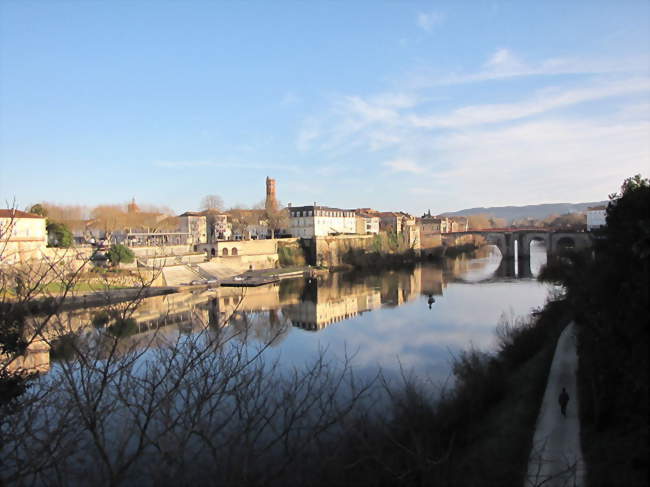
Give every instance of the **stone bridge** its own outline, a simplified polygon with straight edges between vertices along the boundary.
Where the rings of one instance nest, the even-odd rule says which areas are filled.
[[[445,234],[446,238],[460,237],[466,235],[482,235],[488,243],[497,246],[504,258],[530,258],[530,246],[533,241],[544,242],[548,255],[556,255],[563,250],[571,249],[579,251],[591,249],[593,245],[593,237],[589,232],[566,231],[553,231],[536,228],[529,229],[515,228],[507,228],[505,229],[497,229],[475,230],[464,232],[457,232]]]

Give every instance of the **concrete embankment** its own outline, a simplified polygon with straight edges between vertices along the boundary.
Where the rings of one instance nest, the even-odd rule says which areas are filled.
[[[139,287],[119,289],[109,289],[102,291],[77,295],[63,296],[54,296],[31,300],[29,305],[32,312],[36,312],[47,311],[52,309],[63,310],[79,308],[103,306],[121,302],[175,293],[179,291],[179,288],[175,286],[164,286],[160,287]]]

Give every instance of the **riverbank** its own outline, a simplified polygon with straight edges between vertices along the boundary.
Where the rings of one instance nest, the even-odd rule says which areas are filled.
[[[364,418],[353,424],[340,443],[341,467],[322,472],[320,485],[334,484],[359,485],[434,485],[467,486],[484,485],[517,486],[524,485],[536,421],[558,337],[569,319],[568,310],[563,302],[550,302],[542,311],[531,316],[529,320],[502,324],[498,327],[499,351],[492,355],[473,349],[467,350],[454,359],[453,368],[455,383],[434,400],[426,381],[407,379],[400,390],[390,389],[391,406],[388,413],[375,420]]]

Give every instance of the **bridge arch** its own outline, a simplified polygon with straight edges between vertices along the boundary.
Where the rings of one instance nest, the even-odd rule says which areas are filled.
[[[551,254],[556,254],[566,250],[584,251],[592,248],[593,244],[592,237],[589,233],[583,232],[557,232],[552,234],[551,239],[551,246],[549,250]]]
[[[488,233],[483,235],[488,243],[497,247],[501,253],[504,258],[508,256],[508,248],[505,235],[501,233]]]
[[[531,243],[535,241],[539,242],[543,242],[547,250],[547,253],[550,246],[550,241],[549,234],[545,232],[521,232],[518,236],[518,246],[517,253],[519,258],[526,258],[530,257],[530,249]]]

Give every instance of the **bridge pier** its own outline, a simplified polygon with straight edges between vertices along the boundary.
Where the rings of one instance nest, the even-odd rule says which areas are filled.
[[[515,265],[515,259],[511,258],[507,258],[503,257],[500,263],[498,268],[495,273],[496,276],[504,278],[516,278]]]
[[[512,259],[516,256],[515,243],[516,239],[516,235],[512,233],[504,233],[505,241],[505,249],[502,249],[503,259],[504,258],[508,259]],[[505,250],[505,254],[503,251]]]
[[[519,255],[517,262],[517,278],[533,278],[531,267],[531,262],[530,255],[526,256]]]
[[[526,234],[522,233],[516,233],[517,242],[518,258],[524,258],[530,259],[530,241],[526,238]]]

